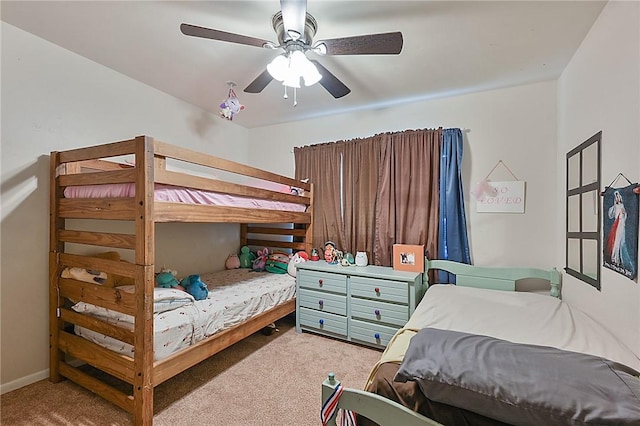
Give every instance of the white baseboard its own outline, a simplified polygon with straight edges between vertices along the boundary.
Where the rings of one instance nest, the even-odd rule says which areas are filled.
[[[49,376],[49,369],[47,369],[15,380],[10,382],[1,384],[0,387],[0,394],[4,394],[23,387],[44,379],[47,379]]]

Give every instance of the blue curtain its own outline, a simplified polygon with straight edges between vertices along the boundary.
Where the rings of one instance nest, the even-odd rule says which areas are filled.
[[[471,263],[469,248],[461,174],[463,151],[463,137],[460,128],[444,129],[442,133],[440,169],[439,194],[440,205],[439,210],[440,218],[439,227],[438,258],[455,261],[467,264]],[[455,276],[443,271],[439,271],[438,278],[439,283],[455,283]]]

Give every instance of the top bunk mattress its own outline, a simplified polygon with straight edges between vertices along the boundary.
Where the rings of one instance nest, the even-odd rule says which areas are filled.
[[[305,212],[306,206],[301,204],[254,198],[182,187],[160,184],[155,184],[154,195],[155,201],[164,202],[194,204],[201,205],[248,208],[298,212]],[[64,198],[131,198],[135,196],[135,183],[120,183],[118,184],[84,185],[80,186],[69,186],[64,189]]]

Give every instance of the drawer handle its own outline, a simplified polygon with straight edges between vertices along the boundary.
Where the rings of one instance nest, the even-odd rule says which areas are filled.
[[[374,313],[376,316],[380,316],[381,312],[379,309],[376,309],[374,312]]]
[[[375,288],[374,289],[375,293],[379,293],[378,294],[380,293],[380,289],[377,287]]]
[[[322,325],[324,324],[324,319],[319,319],[319,324]]]
[[[321,306],[322,307],[324,303],[323,300],[319,300],[318,302],[319,306]]]
[[[318,282],[321,287],[323,283],[323,280],[321,279],[319,279]]]
[[[374,336],[375,339],[378,340],[380,339],[380,335],[379,333],[375,333]]]

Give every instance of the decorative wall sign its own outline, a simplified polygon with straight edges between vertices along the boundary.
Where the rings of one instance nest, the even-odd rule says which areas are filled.
[[[498,182],[486,181],[486,184],[492,187],[494,191],[484,191],[483,195],[476,200],[476,206],[477,212],[490,212],[513,213],[524,213],[525,209],[525,181],[508,181]]]
[[[502,160],[499,160],[483,180],[478,182],[471,190],[471,194],[476,200],[476,212],[482,212],[519,213],[524,213],[525,205],[525,182],[518,179]],[[490,181],[489,178],[499,165],[502,165],[513,178],[513,181]]]
[[[633,280],[637,276],[638,256],[638,218],[639,206],[638,195],[633,191],[638,185],[632,184],[622,188],[606,187],[602,194],[604,198],[603,203],[603,266],[619,273]]]

